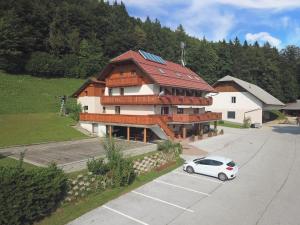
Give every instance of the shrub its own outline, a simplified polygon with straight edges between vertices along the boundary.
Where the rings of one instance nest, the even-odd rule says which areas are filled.
[[[161,152],[172,154],[176,157],[180,155],[182,152],[182,145],[179,143],[173,142],[169,140],[165,140],[167,141],[160,142],[157,147],[158,152],[159,151],[163,151]]]
[[[221,135],[225,134],[224,133],[224,130],[222,128],[219,133]]]
[[[72,119],[76,121],[79,121],[80,115],[81,111],[82,113],[82,108],[81,104],[78,104],[74,101],[68,101],[66,105],[66,113],[69,114]]]
[[[245,119],[244,117],[243,124],[243,128],[250,128],[251,124],[251,118],[247,117]]]
[[[135,178],[135,175],[132,160],[124,158],[122,153],[121,151],[121,147],[116,144],[114,139],[108,138],[104,141],[104,147],[108,161],[108,166],[109,170],[108,174],[112,180],[112,185],[117,187],[121,186],[125,186],[131,183],[132,183]]]
[[[109,171],[109,167],[108,166],[104,161],[104,159],[92,159],[87,162],[88,171],[94,173],[92,174],[100,175],[104,175]]]
[[[19,167],[0,167],[0,224],[7,225],[33,224],[36,221],[48,215],[57,208],[66,195],[68,188],[67,178],[63,171],[53,165],[46,168],[38,168],[30,170],[25,170]]]

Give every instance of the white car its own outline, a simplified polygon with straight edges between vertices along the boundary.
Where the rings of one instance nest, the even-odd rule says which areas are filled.
[[[183,166],[183,170],[189,173],[197,173],[206,175],[214,177],[216,177],[222,181],[229,180],[227,179],[232,179],[237,176],[238,170],[238,166],[231,159],[220,156],[206,156],[208,157],[199,158],[186,162]]]

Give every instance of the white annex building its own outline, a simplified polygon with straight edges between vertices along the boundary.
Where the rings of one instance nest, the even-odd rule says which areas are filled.
[[[222,112],[222,120],[238,123],[242,124],[245,118],[250,118],[252,124],[257,123],[262,125],[264,112],[270,110],[275,109],[279,109],[283,108],[284,104],[276,98],[258,86],[228,75],[218,80],[213,86],[219,93],[213,93],[209,94],[213,97],[213,105],[206,107],[206,110],[214,112]],[[266,116],[269,114],[265,114]]]

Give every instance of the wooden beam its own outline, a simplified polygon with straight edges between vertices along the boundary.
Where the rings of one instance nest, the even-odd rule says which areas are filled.
[[[183,139],[187,138],[186,137],[186,127],[183,127]]]
[[[112,125],[109,125],[109,137],[111,140],[112,136]]]
[[[127,141],[130,141],[130,127],[127,127]]]
[[[147,141],[147,128],[144,128],[144,143],[148,142]]]

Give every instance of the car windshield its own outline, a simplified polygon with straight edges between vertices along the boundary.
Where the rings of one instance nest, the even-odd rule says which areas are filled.
[[[231,161],[232,162],[227,163],[227,166],[234,167],[235,166],[235,162]]]

